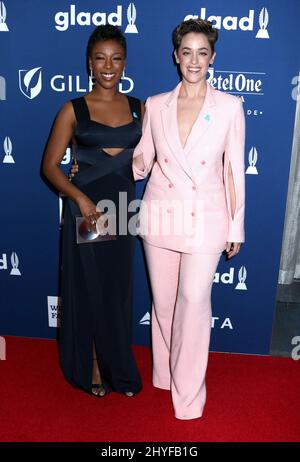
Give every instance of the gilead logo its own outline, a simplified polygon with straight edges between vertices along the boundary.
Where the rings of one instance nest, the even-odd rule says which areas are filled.
[[[42,87],[42,74],[41,67],[37,67],[29,70],[19,70],[19,88],[23,95],[27,97],[28,99],[32,99],[36,97],[41,91]]]

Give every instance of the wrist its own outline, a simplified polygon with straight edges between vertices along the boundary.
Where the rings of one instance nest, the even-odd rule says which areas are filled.
[[[86,197],[84,196],[86,195],[81,194],[77,196],[75,196],[74,200],[76,203],[78,205],[84,201]]]

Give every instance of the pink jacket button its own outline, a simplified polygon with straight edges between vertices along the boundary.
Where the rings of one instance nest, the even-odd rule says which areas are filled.
[[[193,190],[195,191],[196,190],[196,186],[193,186],[192,189]]]
[[[173,187],[172,184],[169,184],[168,187],[171,188]]]
[[[194,212],[193,212],[191,212],[191,216],[193,216],[194,218],[195,214]]]
[[[203,160],[201,162],[202,165],[206,164],[206,162],[207,161]]]
[[[165,163],[168,163],[168,159],[166,158],[164,159]]]

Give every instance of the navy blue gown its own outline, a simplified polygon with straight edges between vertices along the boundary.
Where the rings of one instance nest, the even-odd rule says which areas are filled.
[[[84,244],[76,244],[75,217],[81,215],[80,210],[72,200],[66,199],[64,212],[62,270],[60,353],[62,368],[66,377],[73,385],[90,392],[92,384],[93,357],[92,348],[94,340],[102,381],[107,391],[127,392],[131,391],[135,393],[141,390],[141,380],[131,348],[132,320],[132,299],[133,259],[135,239],[132,235],[120,235],[117,227],[117,240]],[[102,199],[112,200],[116,205],[117,217],[119,213],[119,192],[126,193],[126,202],[121,207],[127,207],[129,202],[135,198],[135,188],[132,170],[132,158],[134,149],[142,134],[140,101],[131,97],[127,97],[133,118],[133,122],[114,128],[91,120],[86,100],[82,97],[72,100],[77,123],[74,135],[77,147],[77,156],[79,171],[72,182],[96,204]],[[106,153],[102,148],[124,148],[119,154],[112,156]]]

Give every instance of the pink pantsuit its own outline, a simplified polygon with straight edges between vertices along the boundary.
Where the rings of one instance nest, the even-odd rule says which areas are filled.
[[[211,327],[211,287],[220,256],[227,242],[244,242],[244,145],[245,133],[244,114],[241,102],[238,98],[215,90],[208,84],[203,106],[193,126],[184,148],[180,142],[177,119],[177,100],[181,82],[173,91],[148,98],[143,126],[143,135],[134,153],[134,158],[142,154],[145,167],[143,171],[133,166],[135,179],[143,179],[152,171],[146,187],[140,214],[140,234],[143,239],[153,295],[152,326],[153,354],[153,384],[157,387],[171,390],[175,416],[181,420],[201,417],[206,397],[205,378]],[[231,166],[235,198],[235,210],[231,212],[231,197],[228,178],[229,166]]]

